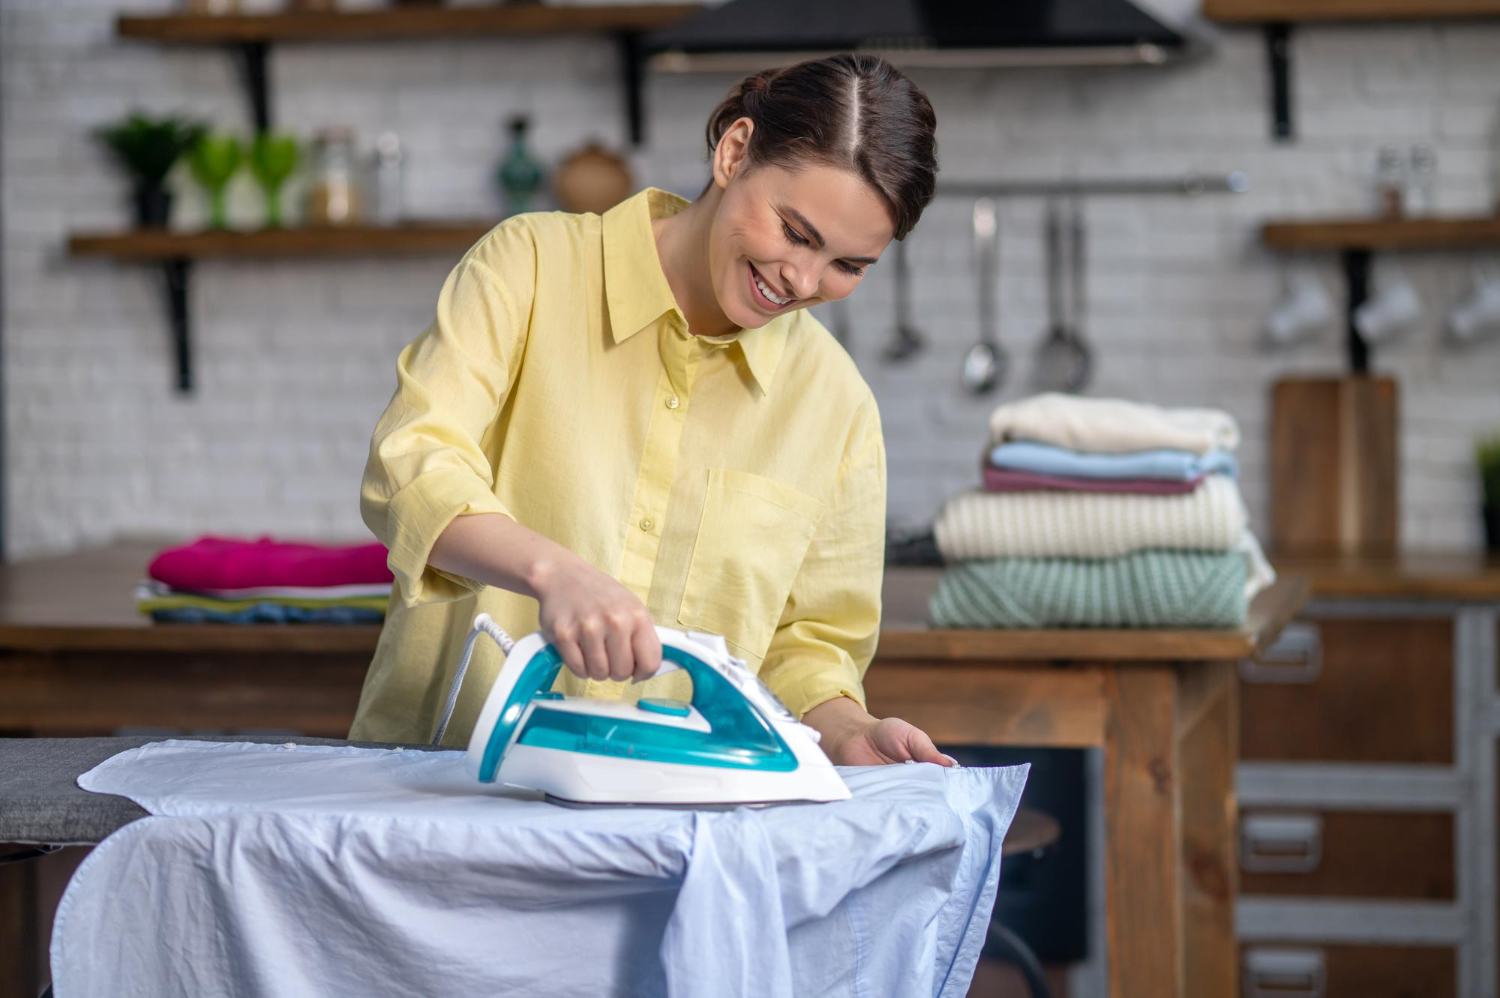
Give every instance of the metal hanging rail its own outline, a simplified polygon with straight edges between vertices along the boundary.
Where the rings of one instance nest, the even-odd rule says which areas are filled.
[[[1055,180],[975,181],[954,181],[940,183],[937,195],[971,198],[978,197],[1036,197],[1162,195],[1189,196],[1212,193],[1243,193],[1249,189],[1248,177],[1241,170],[1225,173],[1208,174],[1192,171],[1173,177],[1078,178]]]

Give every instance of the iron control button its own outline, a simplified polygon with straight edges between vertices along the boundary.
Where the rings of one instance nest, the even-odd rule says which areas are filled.
[[[677,700],[666,698],[641,698],[637,704],[638,708],[650,712],[677,717],[687,717],[691,710],[687,704]]]

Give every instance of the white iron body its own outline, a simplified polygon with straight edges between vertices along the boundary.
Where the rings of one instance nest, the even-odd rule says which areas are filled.
[[[779,770],[653,760],[521,743],[536,710],[584,714],[596,719],[649,724],[709,735],[710,723],[694,704],[680,717],[646,710],[635,703],[551,694],[524,703],[507,740],[493,781],[499,784],[541,791],[562,801],[588,804],[719,805],[842,800],[852,795],[819,745],[820,732],[799,722],[744,664],[730,654],[722,636],[656,627],[664,648],[687,653],[728,681],[727,687],[777,735],[795,760],[794,766],[783,752]],[[489,693],[471,736],[465,762],[468,772],[482,780],[487,750],[493,755],[492,736],[509,702],[514,716],[513,692],[528,662],[548,649],[546,638],[536,632],[515,644]],[[658,675],[681,667],[665,658]]]

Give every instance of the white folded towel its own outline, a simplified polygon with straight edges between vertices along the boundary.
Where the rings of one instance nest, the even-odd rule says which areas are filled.
[[[1235,480],[1212,474],[1193,493],[1166,496],[1113,493],[1031,492],[993,493],[980,490],[961,492],[947,502],[935,522],[936,545],[947,560],[1011,557],[1054,557],[1109,558],[1149,548],[1228,551],[1240,545],[1249,520]]]
[[[1194,408],[1169,408],[1117,399],[1086,398],[1056,393],[1047,393],[999,406],[990,416],[991,443],[997,445],[1009,440],[1032,440],[1080,452],[1103,453],[1126,453],[1164,448],[1189,451],[1201,455],[1213,449],[1234,450],[1241,436],[1234,418],[1221,410]]]

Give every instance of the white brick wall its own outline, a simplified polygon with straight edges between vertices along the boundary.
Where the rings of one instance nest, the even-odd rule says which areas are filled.
[[[229,59],[220,52],[116,43],[111,0],[0,0],[0,194],[4,200],[4,380],[8,548],[18,556],[76,547],[130,533],[222,531],[334,536],[361,534],[355,495],[369,432],[393,385],[393,356],[425,324],[449,259],[199,264],[192,289],[198,392],[186,400],[173,395],[167,333],[154,270],[66,258],[62,249],[68,231],[124,224],[123,188],[88,131],[134,107],[180,109],[243,129],[246,114]],[[1433,144],[1440,159],[1440,209],[1473,212],[1490,204],[1490,148],[1500,113],[1500,25],[1311,27],[1296,33],[1295,99],[1300,141],[1287,147],[1269,141],[1262,46],[1256,31],[1228,31],[1205,63],[1156,71],[917,72],[940,112],[943,176],[964,179],[1245,169],[1252,193],[1195,200],[1122,198],[1091,202],[1090,335],[1097,349],[1096,393],[1226,406],[1243,422],[1246,498],[1264,526],[1268,381],[1283,372],[1338,369],[1342,332],[1282,353],[1260,348],[1259,323],[1279,293],[1280,261],[1256,244],[1256,223],[1265,216],[1362,211],[1373,153],[1384,142]],[[575,37],[519,43],[492,40],[358,46],[285,45],[273,53],[274,108],[281,125],[305,133],[326,124],[352,125],[366,145],[381,128],[394,128],[409,145],[409,204],[417,214],[473,216],[498,209],[491,182],[510,113],[532,113],[537,153],[550,162],[591,135],[618,146],[624,135],[612,45]],[[890,331],[890,268],[877,268],[849,305],[854,354],[881,399],[890,453],[892,516],[907,523],[929,520],[944,495],[973,481],[987,408],[1023,393],[1043,321],[1038,202],[1017,199],[1002,206],[1001,332],[1012,357],[1011,375],[996,398],[973,400],[957,392],[958,359],[977,334],[965,204],[941,200],[912,237],[915,299],[931,347],[911,365],[889,367],[879,357]],[[1440,253],[1398,259],[1430,307],[1423,329],[1378,353],[1378,366],[1401,377],[1403,396],[1403,536],[1411,548],[1472,546],[1479,538],[1470,442],[1478,431],[1500,429],[1500,342],[1460,352],[1441,345],[1443,314],[1464,285],[1472,255]],[[702,183],[701,123],[731,78],[654,76],[647,87],[651,144],[636,156],[637,179],[692,195]],[[231,211],[245,225],[258,217],[258,195],[242,175]],[[182,183],[180,225],[202,219],[202,197]],[[1317,256],[1310,262],[1337,293],[1335,261]]]

